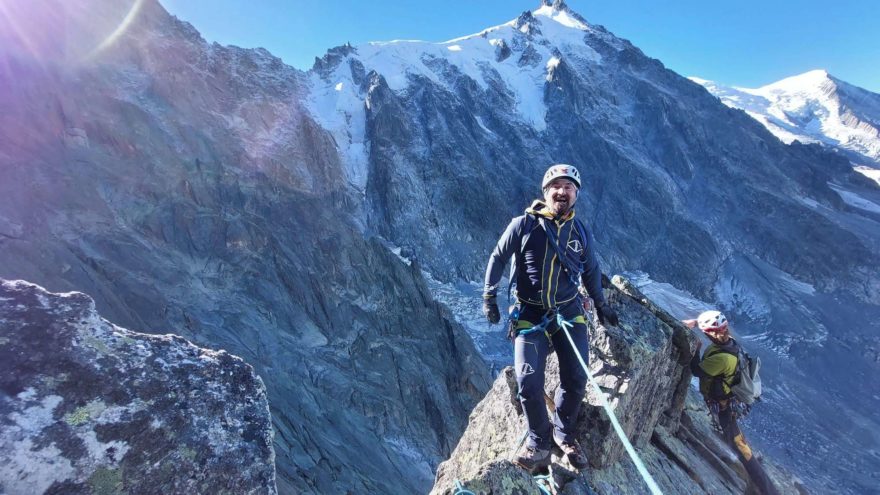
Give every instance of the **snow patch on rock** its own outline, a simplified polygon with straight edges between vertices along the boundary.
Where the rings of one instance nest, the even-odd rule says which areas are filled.
[[[353,80],[351,70],[348,64],[340,64],[329,78],[329,83],[315,72],[310,73],[311,92],[305,101],[305,106],[318,124],[331,133],[335,142],[347,181],[358,191],[364,191],[367,183],[369,146],[365,137],[366,105],[366,94]]]
[[[832,189],[840,195],[841,199],[847,204],[856,208],[874,213],[880,213],[880,205],[862,197],[858,194],[843,188],[834,184],[828,184]]]
[[[856,172],[860,173],[873,180],[880,186],[880,169],[859,165],[861,166],[855,166],[854,169]]]

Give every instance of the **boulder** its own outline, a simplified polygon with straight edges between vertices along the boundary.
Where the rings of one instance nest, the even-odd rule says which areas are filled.
[[[99,317],[92,299],[81,293],[54,294],[25,281],[0,281],[0,492],[8,494],[226,493],[276,494],[273,436],[265,386],[249,364],[227,352],[202,349],[175,335],[149,335],[127,331]]]

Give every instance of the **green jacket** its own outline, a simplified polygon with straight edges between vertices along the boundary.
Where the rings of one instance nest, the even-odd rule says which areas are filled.
[[[723,345],[713,343],[708,347],[699,361],[698,354],[694,356],[691,367],[694,375],[699,377],[700,385],[700,391],[706,399],[721,399],[728,398],[731,392],[730,388],[737,369],[737,354],[739,346],[733,338]]]

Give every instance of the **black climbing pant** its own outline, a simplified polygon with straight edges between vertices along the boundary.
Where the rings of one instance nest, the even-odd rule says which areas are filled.
[[[719,423],[722,429],[725,439],[728,443],[735,451],[746,470],[753,483],[763,495],[777,495],[778,491],[770,480],[757,458],[754,457],[750,447],[738,425],[734,414],[727,401],[721,401],[718,416]]]
[[[570,343],[553,316],[553,320],[546,326],[546,332],[538,331],[527,333],[528,328],[521,328],[515,339],[515,369],[521,403],[526,417],[528,432],[527,446],[548,450],[554,429],[557,441],[570,442],[575,440],[576,422],[587,381],[587,377],[574,352]],[[589,337],[579,297],[557,309],[564,318],[573,324],[569,332],[585,362],[589,360]],[[544,392],[546,358],[552,350],[556,352],[559,364],[560,386],[556,391],[554,403],[555,407],[552,425],[547,411]],[[522,304],[520,308],[519,322],[528,322],[533,326],[540,323],[546,311],[540,307]]]

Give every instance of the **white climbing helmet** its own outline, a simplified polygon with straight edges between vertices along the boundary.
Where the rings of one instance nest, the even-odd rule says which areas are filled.
[[[702,312],[697,319],[698,328],[705,333],[726,333],[728,329],[728,320],[721,312],[714,310]]]
[[[558,178],[566,178],[572,181],[579,190],[581,184],[579,171],[574,166],[566,164],[555,164],[548,168],[544,175],[541,187],[543,191],[547,187],[549,183]]]

